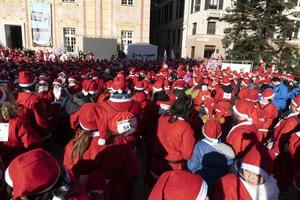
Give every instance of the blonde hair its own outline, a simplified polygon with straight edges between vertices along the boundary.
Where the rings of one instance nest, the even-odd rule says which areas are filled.
[[[8,91],[6,91],[6,93],[7,97],[5,102],[1,104],[0,105],[0,122],[6,122],[10,119],[18,115],[18,105],[16,103],[14,96]]]

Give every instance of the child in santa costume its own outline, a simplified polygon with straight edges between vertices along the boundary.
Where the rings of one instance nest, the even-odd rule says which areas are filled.
[[[193,101],[191,96],[184,96],[176,100],[168,112],[160,117],[156,136],[154,139],[153,150],[153,154],[150,159],[150,172],[153,177],[157,179],[162,173],[168,170],[173,169],[183,169],[186,160],[190,159],[192,155],[195,141],[194,131],[188,121],[192,113],[194,108]]]
[[[162,174],[152,190],[148,200],[175,200],[173,199],[180,200],[208,200],[207,193],[208,188],[206,182],[199,175],[186,171],[176,170],[168,171]]]
[[[281,148],[283,148],[284,144],[287,143],[289,137],[291,133],[295,132],[295,128],[299,125],[300,121],[299,117],[300,111],[300,95],[292,99],[290,106],[290,113],[288,116],[281,120],[276,124],[273,137],[274,137],[274,144],[272,150],[277,154],[281,153],[280,152]]]
[[[11,160],[15,158],[15,157],[29,149],[41,146],[42,142],[40,136],[33,128],[26,119],[18,115],[18,108],[12,94],[5,92],[0,88],[0,136],[1,134],[0,141],[0,152],[2,152],[2,158],[5,166],[7,166]]]
[[[7,184],[12,190],[13,199],[16,200],[30,199],[34,200],[41,199],[46,199],[59,200],[63,199],[72,200],[88,200],[88,197],[79,185],[72,181],[70,177],[63,167],[59,166],[58,162],[54,159],[55,158],[43,149],[37,149],[22,154],[15,158],[10,164],[7,169],[5,173],[5,180]]]
[[[35,90],[35,78],[33,74],[31,72],[27,71],[20,71],[19,74],[19,87],[21,88],[21,92],[18,93],[17,101],[16,101],[19,106],[19,114],[26,119],[28,119],[31,127],[35,129],[41,136],[41,137],[45,139],[49,137],[50,135],[50,118],[49,120],[50,114],[45,111],[47,111],[46,106],[38,97],[34,92]]]
[[[256,126],[255,126],[251,117],[251,113],[253,112],[253,104],[249,102],[244,100],[239,100],[241,101],[236,101],[236,102],[232,109],[233,111],[234,116],[237,120],[236,125],[232,127],[228,135],[227,136],[226,140],[229,145],[231,145],[234,150],[237,157],[241,157],[258,141],[258,137],[257,134],[258,130]]]
[[[199,173],[204,180],[208,183],[209,191],[213,191],[213,187],[217,179],[223,176],[228,173],[229,167],[233,162],[235,155],[233,150],[230,146],[225,144],[221,142],[220,138],[222,133],[221,130],[221,123],[217,120],[213,119],[208,121],[203,125],[202,132],[204,138],[196,143],[194,149],[193,156],[188,160],[187,165],[189,170]]]
[[[261,116],[257,116],[257,122],[259,123],[256,123],[258,130],[258,134],[259,140],[264,143],[267,139],[272,128],[273,128],[275,124],[274,123],[278,116],[278,111],[274,103],[272,103],[272,99],[274,98],[275,94],[270,88],[263,90],[260,101],[256,104],[256,108],[255,108],[258,112],[256,113],[261,113]],[[262,118],[264,119],[259,119]]]
[[[238,174],[229,174],[223,177],[218,181],[216,185],[214,199],[217,200],[235,200],[239,199],[248,200],[274,200],[279,198],[279,191],[277,186],[276,181],[272,176],[273,165],[273,161],[275,157],[275,154],[261,143],[258,143],[251,148],[251,149],[245,156],[242,160],[241,166],[237,166]]]

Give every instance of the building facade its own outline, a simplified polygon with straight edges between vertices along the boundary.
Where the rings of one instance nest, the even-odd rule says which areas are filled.
[[[156,0],[151,6],[152,9],[151,14],[151,35],[154,36],[150,38],[152,43],[159,46],[159,56],[162,57],[165,50],[166,50],[168,55],[170,55],[172,48],[179,57],[200,59],[198,58],[225,57],[226,49],[223,47],[222,40],[225,35],[224,30],[230,25],[220,20],[226,13],[226,9],[232,6],[232,0],[184,0],[180,1],[174,0]],[[288,12],[289,18],[295,22],[296,31],[292,33],[289,42],[300,47],[300,33],[297,31],[300,26],[300,2],[299,0],[296,8]],[[181,13],[180,18],[176,18],[175,12],[176,14],[178,2],[184,2],[183,13]],[[173,17],[166,18],[170,12],[167,5],[173,5]],[[178,30],[182,31],[180,33],[176,31]]]
[[[0,45],[8,47],[22,47],[32,49],[55,49],[64,46],[67,52],[76,52],[83,49],[83,38],[103,38],[116,39],[118,43],[119,48],[126,51],[128,44],[139,42],[149,43],[150,15],[150,0],[35,0],[0,0]]]

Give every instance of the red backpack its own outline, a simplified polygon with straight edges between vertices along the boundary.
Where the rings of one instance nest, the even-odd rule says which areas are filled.
[[[137,120],[134,114],[133,114],[129,111],[133,105],[134,103],[132,102],[128,110],[126,111],[122,111],[118,110],[111,105],[107,102],[103,102],[103,108],[107,111],[108,119],[108,129],[115,135],[129,135],[136,132],[137,128]]]

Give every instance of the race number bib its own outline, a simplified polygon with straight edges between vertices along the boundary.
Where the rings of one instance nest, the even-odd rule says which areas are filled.
[[[9,123],[0,123],[0,142],[7,142],[9,138]]]
[[[137,122],[136,118],[132,118],[132,119],[125,120],[117,122],[117,130],[119,134],[130,134],[136,131],[137,123]]]
[[[223,98],[226,99],[230,100],[231,98],[231,93],[225,93],[224,91]]]

